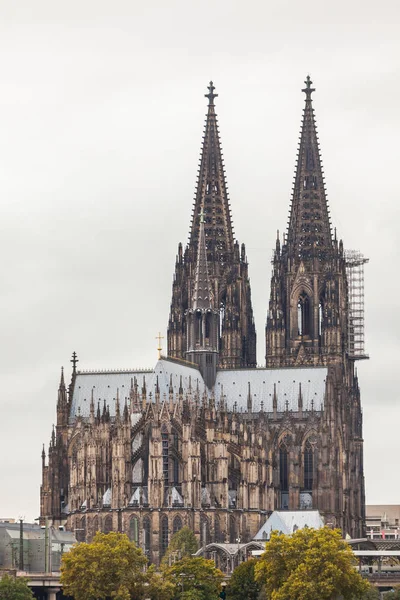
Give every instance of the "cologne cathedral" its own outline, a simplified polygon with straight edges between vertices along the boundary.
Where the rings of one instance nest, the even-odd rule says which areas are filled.
[[[188,244],[178,246],[169,315],[167,356],[160,356],[154,370],[85,372],[77,368],[77,356],[73,355],[71,381],[67,387],[62,371],[57,400],[57,420],[47,452],[42,452],[41,516],[76,532],[79,540],[90,540],[97,530],[126,532],[156,565],[160,561],[173,534],[186,524],[195,532],[200,544],[249,542],[274,510],[319,510],[326,522],[354,539],[363,535],[365,506],[363,464],[362,415],[354,352],[354,326],[349,297],[349,279],[344,248],[331,227],[312,100],[313,85],[307,76],[304,107],[288,227],[282,241],[278,237],[274,251],[269,305],[266,298],[265,367],[256,366],[256,334],[245,245],[235,240],[214,100],[217,96],[211,81],[207,94],[208,108]]]

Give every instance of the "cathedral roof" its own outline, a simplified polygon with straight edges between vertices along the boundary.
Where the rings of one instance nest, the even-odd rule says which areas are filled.
[[[223,397],[228,410],[247,411],[249,392],[252,400],[252,412],[273,412],[273,394],[276,393],[277,411],[282,413],[286,410],[297,411],[300,386],[304,410],[319,409],[324,403],[327,368],[321,367],[307,368],[218,370],[214,390],[217,403]],[[76,416],[88,417],[90,413],[90,405],[92,394],[95,404],[108,405],[111,417],[115,415],[117,392],[122,405],[128,398],[136,376],[139,392],[145,382],[148,402],[151,394],[153,398],[158,383],[161,401],[169,394],[171,380],[175,397],[179,394],[180,384],[185,395],[198,389],[201,396],[205,388],[204,380],[196,366],[179,361],[161,358],[153,370],[77,372],[74,386],[70,416],[72,422]],[[206,388],[207,396],[211,396],[211,391]]]

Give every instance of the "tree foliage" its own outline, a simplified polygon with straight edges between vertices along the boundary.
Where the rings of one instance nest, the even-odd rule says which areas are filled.
[[[318,530],[310,529],[300,529],[290,536],[273,533],[264,553],[256,566],[256,580],[265,588],[266,596],[271,600],[329,600],[340,595],[345,600],[360,598],[368,591],[368,585],[354,567],[356,561],[350,546],[342,540],[340,531],[323,528]]]
[[[177,559],[179,560],[185,557],[196,553],[198,549],[198,543],[195,534],[189,527],[185,526],[178,531],[172,536],[165,554],[162,560],[162,566],[168,566]]]
[[[65,595],[71,596],[76,600],[102,600],[110,597],[116,600],[139,600],[145,597],[145,592],[148,582],[148,577],[144,570],[147,561],[141,549],[137,548],[124,534],[116,533],[105,534],[98,532],[91,543],[81,543],[75,546],[67,553],[63,554],[61,569],[61,581]]]
[[[0,582],[0,600],[32,600],[34,597],[32,591],[28,586],[25,579],[12,576],[6,574],[1,577]]]
[[[176,562],[171,566],[164,569],[164,574],[165,580],[173,585],[174,589],[174,600],[206,600],[217,599],[223,578],[223,573],[215,567],[214,561],[198,557],[185,557]]]
[[[396,586],[393,590],[384,594],[384,596],[385,600],[400,600],[400,586]]]
[[[235,568],[226,588],[226,595],[229,600],[258,600],[261,589],[261,585],[255,578],[255,567],[257,560],[253,558],[241,563],[239,566]]]
[[[374,585],[369,584],[369,587],[363,595],[361,600],[380,600],[380,594],[378,588],[373,586]],[[391,600],[400,600],[400,596],[396,598],[391,598]],[[385,592],[385,600],[386,600],[387,596]]]
[[[145,596],[151,600],[170,600],[173,598],[175,591],[174,585],[163,577],[163,576],[156,572],[154,565],[151,565],[146,573],[148,586],[146,589],[146,593]]]

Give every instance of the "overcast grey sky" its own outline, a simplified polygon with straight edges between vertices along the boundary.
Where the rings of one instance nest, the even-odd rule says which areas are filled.
[[[301,89],[309,72],[316,88],[314,100],[333,224],[348,249],[359,249],[371,259],[366,268],[366,341],[371,360],[359,365],[364,412],[365,466],[368,503],[400,503],[398,468],[400,314],[398,268],[399,260],[400,16],[399,2],[288,0],[213,1],[55,0],[0,0],[0,217],[1,323],[0,517],[38,517],[42,441],[48,444],[55,412],[61,364],[70,375],[69,355],[76,349],[82,369],[152,367],[157,359],[155,334],[166,331],[177,242],[187,240],[206,105],[206,86],[212,78],[219,96],[216,101],[236,235],[247,247],[258,338],[258,361],[264,365],[264,327],[276,230],[286,226],[303,101]]]

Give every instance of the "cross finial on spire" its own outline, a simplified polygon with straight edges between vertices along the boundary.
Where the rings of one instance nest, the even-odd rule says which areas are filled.
[[[72,355],[72,358],[70,362],[72,363],[73,367],[73,375],[77,374],[76,373],[76,368],[77,364],[79,361],[77,357],[77,353],[74,351]]]
[[[214,94],[214,90],[215,88],[212,81],[210,81],[210,83],[208,87],[209,93],[204,96],[209,99],[209,106],[213,106],[214,104],[214,100],[218,95],[219,94]]]
[[[306,87],[301,91],[304,92],[306,95],[306,100],[307,100],[311,99],[311,95],[315,90],[315,88],[312,88],[312,83],[311,79],[309,75],[308,74],[305,81]]]
[[[159,332],[158,337],[157,335],[155,339],[159,340],[158,341],[158,345],[157,349],[158,353],[158,360],[162,359],[161,358],[162,347],[161,344],[161,340],[165,339],[163,338],[165,337],[161,336],[161,332]]]

